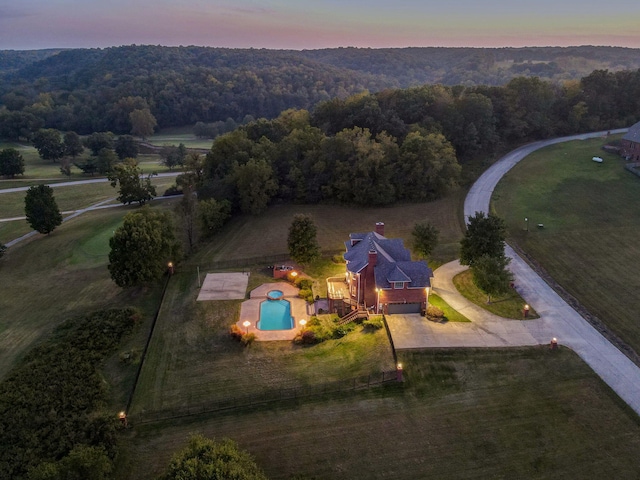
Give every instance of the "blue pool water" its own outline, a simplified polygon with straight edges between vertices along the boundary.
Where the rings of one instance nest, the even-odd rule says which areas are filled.
[[[260,330],[286,330],[294,328],[293,319],[291,316],[291,306],[289,301],[285,300],[269,300],[261,302],[260,306],[260,318],[257,324],[257,328]]]
[[[267,297],[272,300],[277,300],[282,298],[284,294],[283,291],[279,290],[272,290],[267,293]]]

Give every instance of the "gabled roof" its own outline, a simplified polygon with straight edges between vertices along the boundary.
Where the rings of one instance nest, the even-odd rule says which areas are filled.
[[[640,143],[640,121],[629,128],[628,132],[624,135],[623,140],[627,140],[632,141],[638,143]]]
[[[347,250],[344,257],[347,262],[347,270],[353,273],[360,273],[369,263],[369,253],[374,251],[377,255],[376,264],[374,268],[375,283],[378,288],[392,288],[392,282],[408,282],[410,288],[418,288],[430,286],[430,279],[433,275],[432,271],[424,261],[411,261],[411,256],[409,250],[405,248],[402,239],[389,239],[375,232],[350,234],[350,241],[345,242]],[[358,242],[352,245],[353,240]]]

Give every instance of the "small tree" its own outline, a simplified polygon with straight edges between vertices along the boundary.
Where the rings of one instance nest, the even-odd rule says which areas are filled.
[[[163,164],[165,165],[171,170],[176,166],[180,165],[180,166],[184,165],[187,155],[187,151],[185,146],[182,142],[178,147],[171,145],[167,145],[163,147],[160,152],[161,159]]]
[[[112,171],[118,160],[117,156],[113,150],[107,148],[103,148],[98,154],[94,161],[96,167],[98,172],[102,174],[107,174]]]
[[[290,226],[287,240],[290,257],[295,261],[302,264],[307,264],[320,257],[320,249],[316,237],[317,233],[317,229],[310,215],[302,214],[295,214]]]
[[[178,256],[179,248],[175,238],[171,215],[167,212],[155,212],[146,207],[140,210],[129,213],[125,216],[123,225],[117,229],[109,242],[110,248],[108,268],[112,278],[119,287],[131,287],[158,280],[167,270],[168,262],[175,262]]]
[[[16,175],[20,175],[24,174],[24,159],[17,149],[13,148],[7,148],[0,151],[0,175],[12,178]]]
[[[156,189],[151,183],[151,176],[156,174],[150,174],[143,180],[141,170],[134,159],[126,159],[125,163],[117,164],[108,175],[112,187],[119,185],[119,195],[117,199],[124,204],[130,204],[137,201],[142,206],[149,200],[156,196]]]
[[[426,222],[416,223],[412,231],[413,243],[414,250],[422,257],[427,258],[436,246],[438,242],[439,231],[436,227],[426,220]]]
[[[225,480],[229,479],[244,480],[263,480],[267,478],[257,465],[249,453],[239,449],[236,443],[228,439],[216,442],[200,435],[191,436],[187,448],[175,454],[162,480]]]
[[[492,214],[485,216],[484,212],[476,212],[475,216],[469,218],[466,232],[464,237],[461,241],[460,258],[460,264],[472,266],[477,259],[484,255],[498,258],[504,255],[504,245],[506,234],[506,227],[502,219]]]
[[[27,221],[33,229],[41,233],[48,234],[62,223],[62,216],[53,195],[53,191],[51,187],[42,184],[30,187],[25,198],[25,212]]]
[[[511,260],[503,255],[497,257],[493,257],[485,254],[475,260],[471,270],[475,285],[483,292],[487,295],[487,303],[491,303],[491,297],[507,293],[510,287],[510,283],[513,279],[513,274],[506,268]]]

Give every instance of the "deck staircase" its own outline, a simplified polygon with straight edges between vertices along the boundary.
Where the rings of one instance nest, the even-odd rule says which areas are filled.
[[[369,314],[367,310],[363,308],[359,308],[356,310],[354,310],[345,315],[338,320],[337,325],[343,325],[356,320],[364,318],[369,318]]]

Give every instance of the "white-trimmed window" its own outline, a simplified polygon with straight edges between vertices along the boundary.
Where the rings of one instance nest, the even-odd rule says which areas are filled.
[[[393,282],[393,288],[396,289],[403,289],[404,287],[404,282]]]

